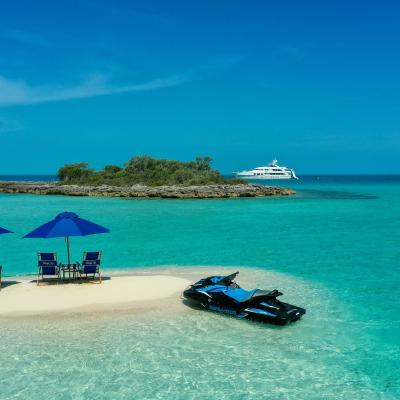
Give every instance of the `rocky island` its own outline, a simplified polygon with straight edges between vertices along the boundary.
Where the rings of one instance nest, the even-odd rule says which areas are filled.
[[[294,194],[295,190],[279,187],[274,187],[255,184],[249,184],[242,180],[223,177],[218,171],[211,169],[211,157],[197,157],[193,162],[182,162],[170,160],[160,160],[145,156],[134,157],[122,168],[118,166],[109,165],[98,171],[89,168],[88,163],[68,164],[58,170],[59,182],[0,182],[0,193],[22,193],[46,195],[86,196],[137,198],[164,198],[187,199],[227,198],[277,196],[285,196]]]
[[[222,185],[181,186],[179,185],[151,187],[143,185],[121,186],[102,185],[98,186],[76,185],[65,185],[56,183],[40,182],[0,182],[0,193],[22,193],[46,195],[89,196],[114,197],[141,198],[172,198],[181,199],[196,198],[200,199],[211,198],[226,198],[249,197],[274,196],[285,196],[294,194],[296,191],[287,188],[248,184]]]

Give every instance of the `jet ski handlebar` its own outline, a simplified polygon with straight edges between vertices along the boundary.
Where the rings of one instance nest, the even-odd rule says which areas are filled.
[[[211,276],[200,280],[191,286],[196,287],[200,287],[215,284],[230,286],[239,287],[234,281],[239,272],[236,272],[232,274],[227,276]]]
[[[268,297],[275,298],[279,296],[283,295],[283,293],[275,289],[271,291],[267,294]]]
[[[239,273],[239,271],[236,272],[230,275],[226,276],[222,279],[221,278],[221,282],[230,283],[234,281],[236,277]]]

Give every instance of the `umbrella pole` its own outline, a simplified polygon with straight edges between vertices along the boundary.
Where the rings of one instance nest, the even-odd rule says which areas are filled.
[[[66,240],[67,246],[68,262],[68,266],[70,266],[70,245],[69,238],[67,235]]]

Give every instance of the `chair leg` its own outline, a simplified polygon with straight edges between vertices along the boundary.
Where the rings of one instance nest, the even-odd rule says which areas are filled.
[[[101,275],[100,271],[98,271],[99,278],[99,282],[101,285],[102,282]]]

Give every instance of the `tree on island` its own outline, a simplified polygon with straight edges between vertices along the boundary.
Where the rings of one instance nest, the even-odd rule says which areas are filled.
[[[90,169],[88,163],[82,162],[81,163],[67,164],[59,169],[57,174],[60,181],[66,182],[70,181],[74,181],[89,178],[94,172],[94,170]]]
[[[58,177],[61,183],[66,184],[97,185],[105,184],[119,186],[124,186],[137,184],[141,184],[150,186],[173,185],[196,185],[219,184],[230,184],[245,183],[239,179],[232,179],[223,177],[219,172],[213,169],[211,165],[212,161],[212,157],[196,157],[195,161],[184,162],[162,159],[157,159],[147,156],[134,156],[126,163],[124,167],[120,167],[115,165],[107,165],[101,170],[97,171],[89,167],[88,163],[83,163],[67,164],[59,169],[58,173]]]

